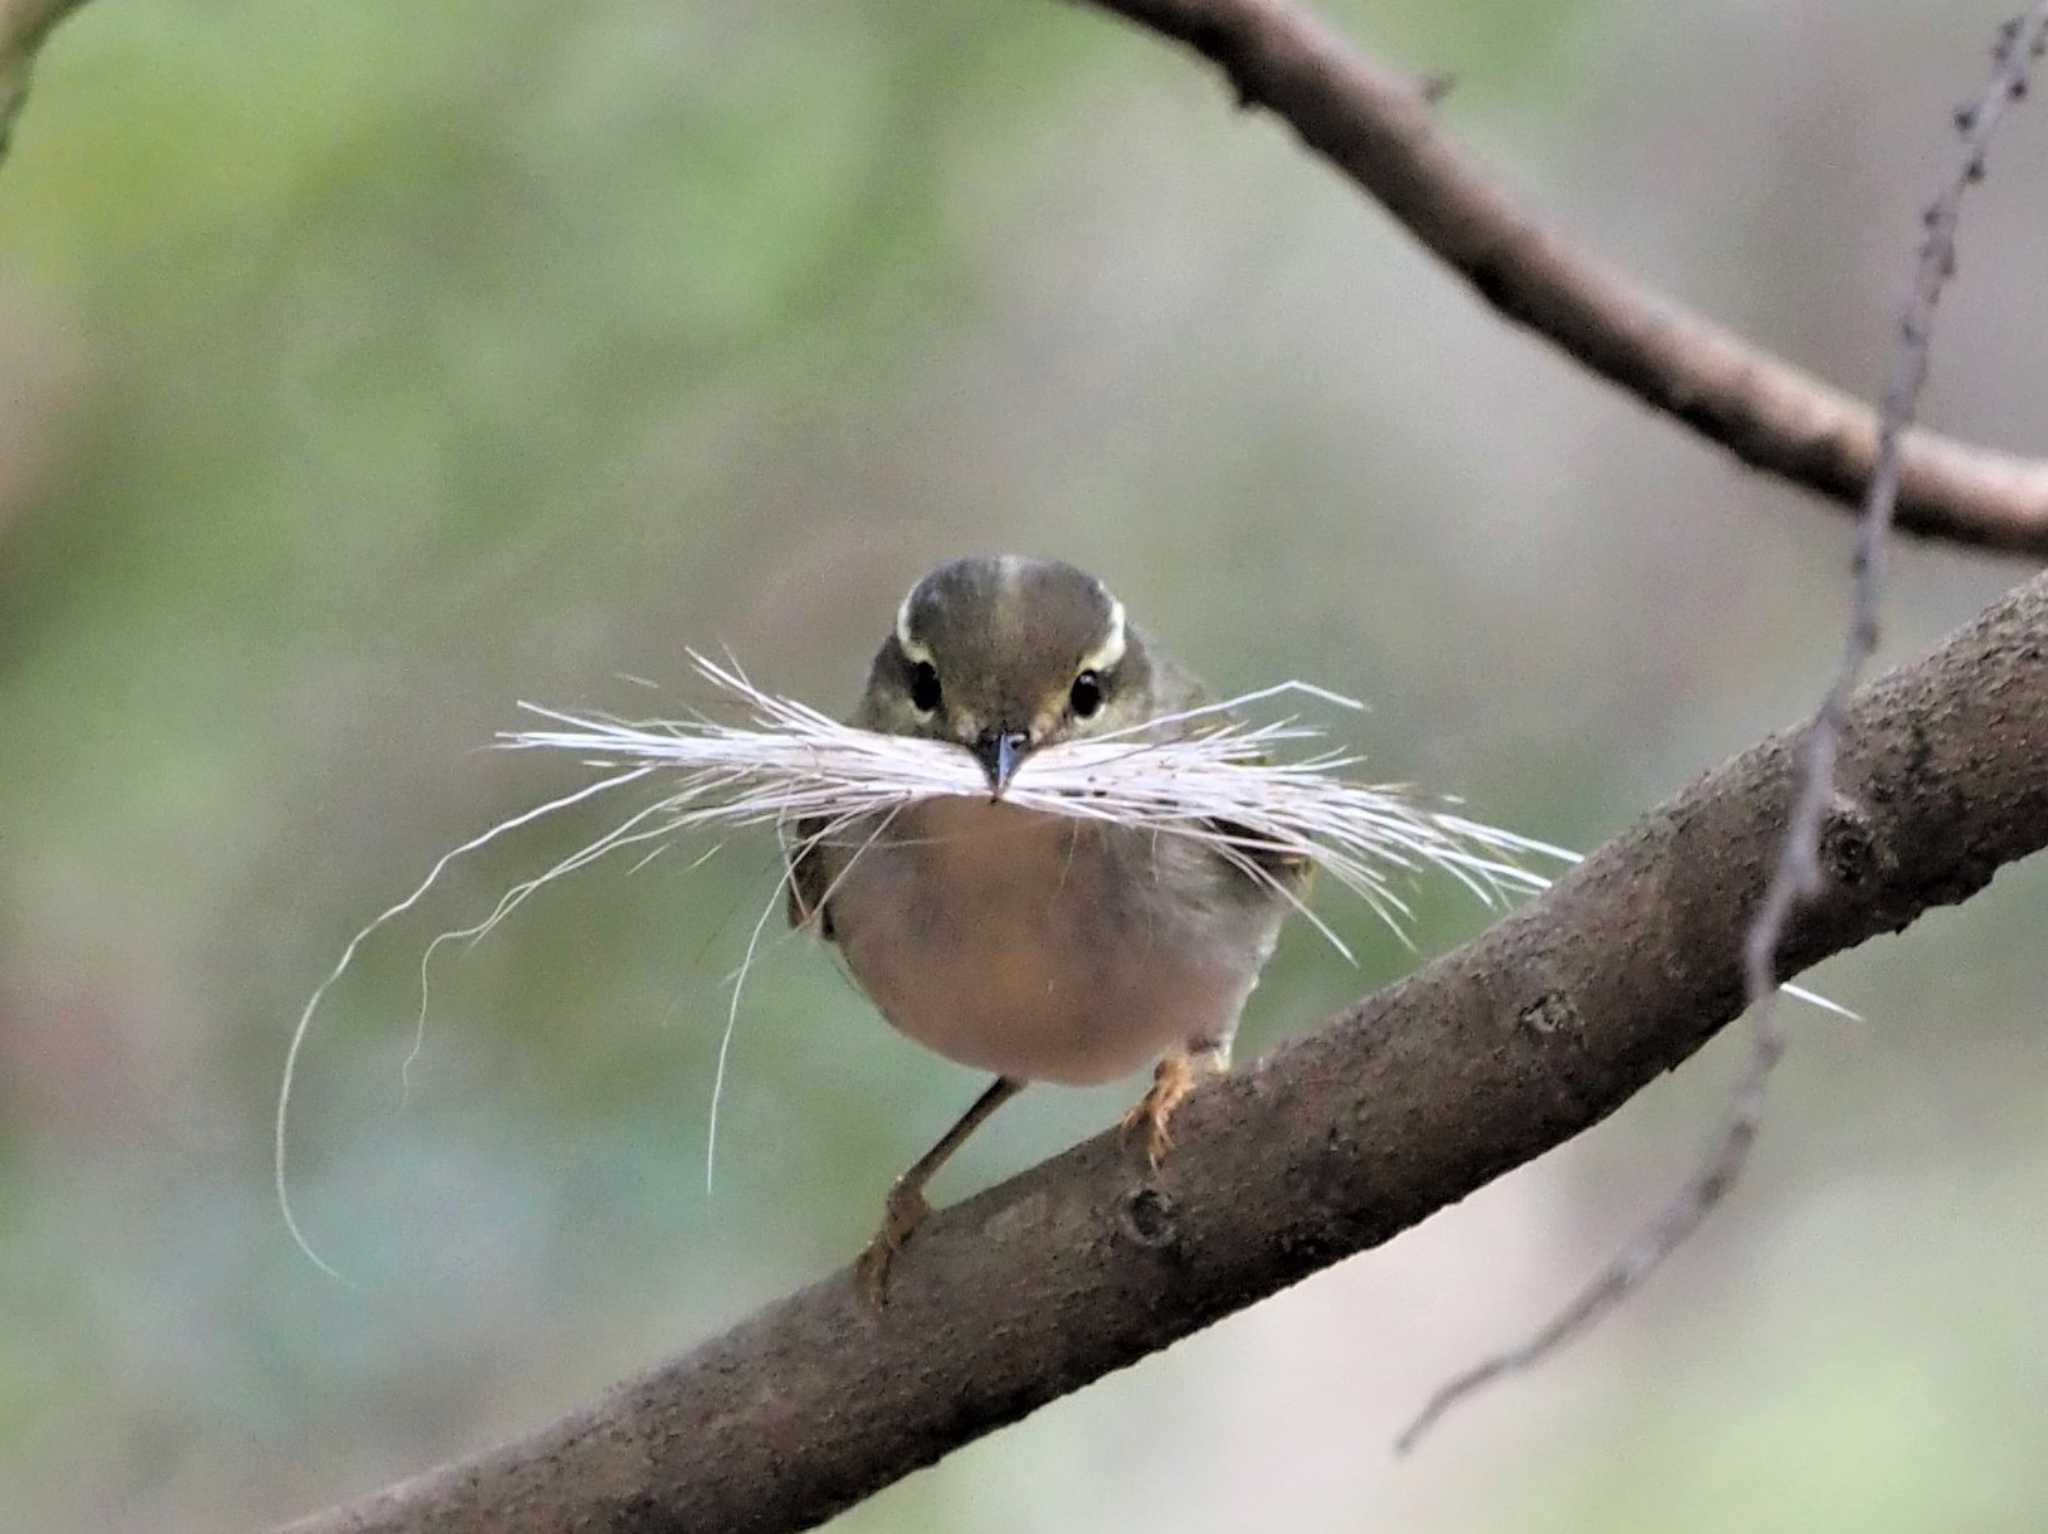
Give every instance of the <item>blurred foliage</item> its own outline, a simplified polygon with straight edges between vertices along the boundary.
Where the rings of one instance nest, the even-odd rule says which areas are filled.
[[[480,752],[519,698],[646,706],[618,672],[676,685],[682,646],[728,643],[764,680],[838,706],[907,582],[945,554],[1008,546],[1096,567],[1176,650],[1229,687],[1303,674],[1372,698],[1362,740],[1383,773],[1467,794],[1486,817],[1584,845],[1812,697],[1835,646],[1844,527],[1649,419],[1492,320],[1269,122],[1243,116],[1186,56],[1071,5],[794,4],[101,0],[53,39],[0,181],[0,1311],[0,1506],[24,1529],[247,1527],[361,1489],[538,1420],[848,1256],[872,1225],[882,1189],[977,1086],[889,1033],[819,952],[774,940],[740,1001],[716,1193],[703,1192],[704,1115],[732,971],[776,878],[767,843],[589,873],[534,900],[485,945],[438,958],[422,1054],[400,1103],[424,947],[605,824],[582,814],[487,849],[369,949],[325,1010],[303,1064],[293,1184],[309,1232],[364,1291],[329,1284],[286,1241],[269,1186],[270,1114],[290,1021],[351,933],[456,843],[576,780],[573,771]],[[1376,1255],[966,1452],[851,1515],[848,1527],[1409,1527],[2030,1527],[2039,1502],[2041,1236],[2027,1198],[2047,1167],[2035,944],[2045,876],[2025,868],[1975,903],[1824,977],[1874,1022],[1801,1038],[1758,1178],[1659,1290],[1574,1358],[1481,1409],[1396,1479],[1376,1446],[1432,1379],[1536,1315],[1655,1202],[1716,1110],[1714,1060],[1635,1103],[1614,1128]],[[1404,68],[1453,75],[1452,125],[1566,226],[1854,384],[1876,377],[1919,184],[1990,27],[1936,2],[1763,8],[1656,22],[1610,0],[1351,3],[1329,18]],[[2039,216],[1998,188],[2042,163],[2017,132],[1964,232],[1974,260],[1944,322],[1935,408],[1968,430],[2042,441],[2041,322],[2019,247]],[[1294,931],[1254,1003],[1247,1053],[1413,961],[1337,907],[1362,973]],[[1110,1121],[1127,1093],[1030,1093],[970,1146],[940,1191],[976,1187]],[[1918,550],[1898,560],[1891,653],[1920,646],[2016,575],[2012,567]],[[1434,952],[1484,921],[1450,889],[1425,890],[1417,944]]]

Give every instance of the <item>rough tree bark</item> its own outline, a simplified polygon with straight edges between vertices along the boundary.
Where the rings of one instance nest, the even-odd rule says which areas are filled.
[[[1105,1134],[929,1221],[897,1265],[888,1312],[871,1317],[848,1269],[767,1307],[728,1333],[633,1380],[531,1437],[290,1526],[298,1534],[516,1534],[573,1529],[785,1531],[809,1526],[965,1443],[1401,1230],[1600,1120],[1656,1075],[1682,1061],[1740,1011],[1744,928],[1777,852],[1796,766],[1794,741],[1780,734],[1701,778],[1588,858],[1544,895],[1481,936],[1193,1099],[1177,1124],[1182,1146],[1156,1176]],[[1787,973],[1981,890],[1998,867],[2048,845],[2048,574],[2015,591],[1927,657],[1859,691],[1850,710],[1823,847],[1826,887],[1795,919],[1784,952]]]

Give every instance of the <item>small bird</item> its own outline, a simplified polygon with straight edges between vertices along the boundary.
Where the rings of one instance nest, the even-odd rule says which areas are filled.
[[[1309,871],[1304,860],[1275,852],[1262,860],[1264,880],[1202,840],[1027,810],[1005,803],[1005,788],[1035,749],[1123,729],[1206,702],[1200,682],[1149,643],[1101,581],[1065,562],[998,556],[959,559],[932,570],[903,599],[849,723],[872,731],[953,743],[972,753],[985,772],[989,795],[933,797],[822,836],[820,823],[800,822],[791,841],[788,920],[837,945],[852,975],[891,1026],[951,1059],[995,1076],[958,1122],[892,1185],[881,1227],[859,1262],[870,1298],[880,1304],[893,1258],[929,1210],[923,1187],[975,1129],[1028,1082],[1097,1085],[1157,1061],[1151,1088],[1122,1120],[1126,1134],[1142,1129],[1154,1168],[1172,1145],[1170,1120],[1204,1075],[1226,1071],[1239,1016]]]

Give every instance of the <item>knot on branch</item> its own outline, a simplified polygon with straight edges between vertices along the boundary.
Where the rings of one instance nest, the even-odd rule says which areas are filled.
[[[1541,1037],[1547,1037],[1563,1032],[1578,1033],[1583,1023],[1576,1006],[1568,996],[1557,992],[1545,992],[1518,1012],[1516,1020],[1518,1026]]]
[[[1119,1210],[1119,1224],[1123,1234],[1140,1247],[1157,1251],[1170,1249],[1177,1244],[1179,1231],[1178,1213],[1175,1200],[1162,1189],[1147,1185],[1135,1189],[1122,1200]]]
[[[1863,884],[1882,864],[1890,865],[1867,811],[1853,797],[1837,792],[1825,814],[1818,837],[1818,859],[1823,876],[1836,887],[1854,888]]]

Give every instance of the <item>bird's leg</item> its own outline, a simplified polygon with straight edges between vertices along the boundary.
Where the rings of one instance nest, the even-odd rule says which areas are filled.
[[[883,1224],[857,1262],[856,1267],[869,1301],[878,1309],[884,1304],[889,1270],[897,1252],[931,1210],[922,1189],[973,1131],[1025,1085],[1021,1080],[998,1076],[941,1139],[894,1182],[886,1199]]]
[[[1155,1068],[1153,1083],[1141,1100],[1123,1116],[1119,1129],[1126,1138],[1141,1126],[1145,1127],[1148,1162],[1155,1172],[1174,1143],[1169,1127],[1172,1116],[1205,1078],[1225,1074],[1229,1069],[1230,1044],[1195,1041],[1162,1057]]]

